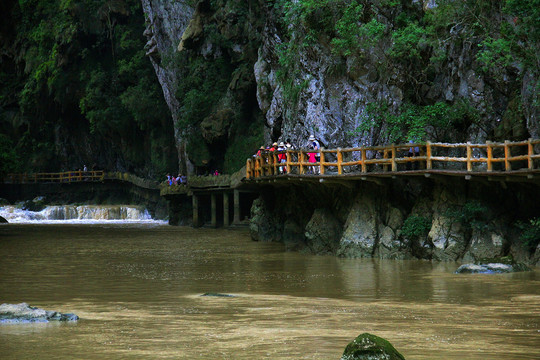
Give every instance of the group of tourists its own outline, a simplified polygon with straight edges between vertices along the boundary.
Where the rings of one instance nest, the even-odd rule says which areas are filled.
[[[254,156],[255,157],[260,157],[264,155],[272,152],[276,152],[277,156],[278,162],[283,164],[287,162],[287,151],[294,150],[296,149],[291,143],[289,139],[287,139],[286,142],[281,141],[281,143],[275,142],[270,146],[264,147],[262,145]],[[310,135],[308,139],[307,148],[309,152],[307,152],[308,158],[308,163],[316,163],[320,161],[320,144],[314,135]],[[316,166],[310,166],[307,173],[318,174],[320,169]],[[287,173],[287,169],[286,166],[279,166],[279,173],[282,174]]]
[[[166,179],[167,183],[169,186],[176,185],[187,185],[187,176],[182,175],[180,174],[179,173],[177,177],[173,176],[175,175],[171,176],[170,174],[167,174]]]

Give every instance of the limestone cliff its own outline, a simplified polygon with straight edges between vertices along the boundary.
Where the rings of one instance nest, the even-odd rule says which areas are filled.
[[[184,165],[185,172],[186,160],[186,151],[185,146],[186,140],[175,125],[178,121],[179,107],[179,102],[175,95],[180,80],[175,65],[172,61],[173,57],[182,35],[193,15],[193,8],[185,1],[147,0],[141,0],[145,17],[146,26],[144,33],[148,41],[145,45],[145,53],[149,58],[153,66],[160,84],[163,90],[163,95],[171,114],[173,125],[175,129],[175,137],[178,154],[178,163]]]
[[[538,111],[538,33],[535,29],[536,9],[518,2],[408,0],[398,1],[378,0],[300,1],[222,0],[197,2],[193,12],[183,2],[176,2],[174,12],[169,10],[159,1],[142,0],[149,22],[148,51],[153,60],[177,127],[177,141],[185,162],[202,168],[220,167],[228,171],[241,163],[230,158],[248,157],[258,145],[288,139],[298,146],[304,146],[309,134],[315,134],[324,147],[375,145],[409,140],[454,141],[516,140],[539,136]],[[174,63],[158,66],[155,57],[170,53],[172,45],[179,44]],[[240,126],[248,137],[238,137]]]

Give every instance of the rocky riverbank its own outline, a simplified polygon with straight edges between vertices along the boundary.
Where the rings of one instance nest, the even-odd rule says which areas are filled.
[[[540,264],[540,249],[537,239],[524,236],[530,229],[526,228],[530,221],[538,216],[537,201],[540,191],[538,185],[525,183],[474,182],[459,178],[433,180],[425,178],[410,179],[385,179],[377,183],[365,181],[329,184],[316,182],[277,188],[268,187],[253,204],[250,229],[252,238],[258,241],[276,241],[285,243],[288,248],[317,254],[331,254],[344,257],[398,259],[425,259],[439,261],[457,261],[470,262],[510,255],[517,261],[535,265]]]

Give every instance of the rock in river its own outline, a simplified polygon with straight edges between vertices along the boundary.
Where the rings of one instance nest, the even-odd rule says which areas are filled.
[[[468,273],[480,273],[484,274],[503,273],[507,273],[525,271],[532,271],[529,267],[522,263],[517,262],[510,256],[504,256],[506,257],[501,257],[489,259],[484,259],[474,264],[463,264],[456,270],[455,274]]]
[[[70,313],[65,314],[54,311],[45,310],[30,306],[26,303],[22,303],[18,304],[4,304],[0,305],[0,323],[25,323],[38,322],[61,321],[76,321],[80,318],[77,315]]]
[[[405,360],[405,358],[386,340],[378,336],[367,333],[363,333],[347,345],[347,346],[340,360]]]
[[[498,263],[490,263],[486,264],[463,264],[456,270],[456,274],[471,273],[491,274],[496,273],[508,273],[522,271],[529,271],[531,270],[522,264],[513,265]]]

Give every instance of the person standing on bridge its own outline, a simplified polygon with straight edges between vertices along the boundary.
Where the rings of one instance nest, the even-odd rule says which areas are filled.
[[[412,146],[414,143],[413,139],[408,142],[412,145],[411,146],[409,149],[408,154],[409,157],[416,157],[420,155],[419,147],[417,146]],[[418,164],[415,160],[411,165],[410,161],[408,164],[407,162],[407,170],[418,170]]]
[[[281,141],[277,149],[279,151],[278,156],[278,160],[280,164],[285,163],[286,163],[287,159],[285,143]],[[279,169],[280,174],[282,174],[286,173],[286,166],[280,166]]]
[[[314,135],[310,135],[309,140],[308,138],[309,143],[308,148],[316,151],[317,152],[308,153],[309,158],[309,162],[312,163],[320,162],[320,145],[319,141],[315,139]],[[319,173],[319,170],[317,166],[312,166],[312,173],[317,174]]]

